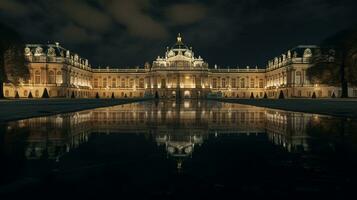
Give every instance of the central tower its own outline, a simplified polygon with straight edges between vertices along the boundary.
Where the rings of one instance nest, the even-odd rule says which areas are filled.
[[[167,47],[164,57],[158,56],[156,60],[153,62],[151,70],[151,90],[161,98],[202,98],[206,96],[209,90],[208,73],[208,64],[204,62],[200,55],[196,58],[191,46],[190,49],[183,41],[181,34],[179,33],[174,44],[171,48]]]

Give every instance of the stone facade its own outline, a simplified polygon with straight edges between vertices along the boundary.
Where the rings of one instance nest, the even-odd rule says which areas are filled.
[[[85,98],[129,98],[149,96],[156,96],[162,98],[204,98],[211,97],[236,98],[263,98],[266,93],[269,98],[277,98],[282,91],[285,98],[306,97],[312,97],[314,93],[317,98],[336,96],[340,96],[340,88],[323,85],[311,84],[306,75],[306,69],[310,67],[312,55],[320,49],[316,46],[299,46],[290,50],[268,62],[267,67],[263,69],[257,67],[231,68],[221,68],[216,65],[211,68],[200,56],[196,57],[192,49],[186,46],[179,35],[175,44],[170,48],[168,47],[163,57],[159,57],[151,64],[146,64],[142,67],[136,67],[124,69],[104,68],[92,68],[87,59],[82,58],[77,54],[61,47],[58,43],[46,45],[28,44],[25,49],[25,54],[30,72],[30,80],[24,80],[17,87],[7,82],[4,86],[4,93],[6,97],[15,97],[17,92],[20,98],[26,98],[31,94],[35,98],[40,98],[46,88],[50,97]],[[349,88],[349,96],[357,96],[357,88]]]

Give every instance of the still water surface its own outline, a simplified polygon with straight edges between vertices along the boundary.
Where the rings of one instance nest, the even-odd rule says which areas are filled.
[[[353,194],[356,185],[357,169],[357,123],[353,120],[310,114],[281,111],[250,106],[209,101],[186,101],[142,102],[45,117],[40,117],[11,122],[1,125],[0,154],[0,194],[15,196],[33,196],[37,198],[78,196],[79,197],[108,196],[126,199],[190,199],[235,197],[287,197],[291,198],[320,197],[342,198]]]

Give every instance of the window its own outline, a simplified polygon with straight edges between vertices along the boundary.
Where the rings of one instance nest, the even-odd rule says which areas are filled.
[[[96,77],[94,80],[93,86],[94,84],[94,88],[98,88],[98,79]]]
[[[103,88],[106,88],[107,86],[107,78],[103,78]]]
[[[240,83],[240,87],[243,88],[245,88],[245,80],[246,79],[242,78]]]
[[[357,90],[353,90],[353,96],[357,97]],[[330,94],[330,96],[331,96],[331,95]]]
[[[134,81],[135,80],[131,79],[129,81],[129,88],[133,88],[134,86]]]
[[[50,70],[49,72],[48,81],[49,84],[55,84],[55,76],[54,71]]]
[[[250,81],[250,88],[254,88],[255,86],[255,80],[252,78]]]
[[[213,88],[217,88],[217,79],[215,77],[213,80],[212,86]]]
[[[259,79],[259,88],[263,88],[264,87],[264,83],[263,79]]]
[[[35,84],[40,84],[41,82],[41,76],[40,71],[36,70],[38,71],[35,71]]]
[[[8,97],[9,95],[9,91],[7,89],[5,92],[5,96]]]
[[[236,88],[236,79],[234,78],[232,79],[231,80],[231,86],[232,88]]]
[[[58,71],[56,75],[56,79],[57,83],[61,84],[62,82],[62,72],[60,71]]]
[[[121,88],[125,88],[125,79],[121,79]]]
[[[224,77],[222,80],[222,88],[226,88],[226,79]]]
[[[35,96],[38,97],[39,97],[39,91],[37,89],[35,92]]]
[[[139,88],[144,88],[144,79],[142,78],[140,79],[139,80]]]
[[[114,77],[112,80],[112,85],[111,86],[112,88],[116,88],[116,79]]]
[[[301,72],[299,71],[296,72],[295,83],[297,84],[301,84]]]
[[[166,80],[165,79],[161,79],[161,88],[166,88]]]
[[[26,90],[24,90],[24,94],[23,92],[24,97],[28,97],[28,91]]]

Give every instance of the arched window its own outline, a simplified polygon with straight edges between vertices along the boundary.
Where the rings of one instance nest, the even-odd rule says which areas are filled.
[[[222,80],[222,88],[226,88],[226,79],[224,77]]]
[[[245,79],[243,77],[240,82],[240,86],[241,88],[245,88]]]
[[[166,80],[165,79],[161,79],[161,88],[166,88]]]
[[[125,79],[123,79],[125,78],[121,79],[121,88],[125,88]]]
[[[112,88],[116,88],[116,79],[114,77],[112,80],[112,85],[111,86]]]
[[[50,70],[48,76],[48,83],[51,84],[55,84],[55,75],[54,71]]]
[[[236,79],[234,78],[232,79],[231,80],[231,86],[232,88],[236,88],[237,87],[236,84]]]
[[[63,82],[62,79],[62,72],[61,71],[57,71],[56,76],[56,81],[59,85],[60,84]]]
[[[263,88],[264,87],[264,83],[263,79],[259,79],[259,88]]]
[[[255,79],[253,78],[251,78],[250,83],[250,88],[255,88]]]
[[[35,92],[35,96],[38,97],[39,97],[39,91],[37,89]]]
[[[23,92],[24,97],[28,97],[28,91],[26,90],[24,90],[24,94]]]
[[[103,88],[106,88],[107,86],[107,78],[103,78]]]
[[[295,84],[301,84],[301,73],[302,72],[298,71],[297,70],[295,80]]]
[[[35,84],[40,84],[41,82],[41,75],[39,70],[38,70],[36,71],[35,72]]]
[[[98,80],[99,79],[95,78],[93,83],[93,87],[96,88],[98,88]]]
[[[144,88],[144,80],[145,79],[141,78],[139,80],[139,88]]]
[[[129,81],[129,88],[133,88],[134,86],[134,81],[135,80],[131,79]]]
[[[217,88],[217,79],[215,77],[213,80],[212,86],[213,88]]]

